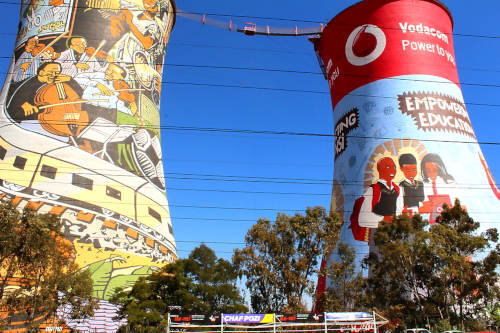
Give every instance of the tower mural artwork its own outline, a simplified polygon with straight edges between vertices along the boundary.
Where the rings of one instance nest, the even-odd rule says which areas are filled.
[[[453,45],[453,23],[450,11],[437,0],[365,0],[346,9],[329,22],[320,38],[314,40],[315,48],[330,88],[334,120],[334,174],[332,198],[332,208],[346,219],[341,230],[340,240],[355,248],[358,265],[369,251],[373,241],[373,234],[380,220],[391,221],[394,214],[420,214],[432,224],[440,213],[444,204],[453,205],[457,197],[475,220],[480,222],[482,229],[495,227],[494,214],[499,208],[500,194],[479,147],[460,88]],[[325,281],[320,281],[319,285],[325,287]]]
[[[160,101],[162,70],[165,50],[175,21],[175,3],[170,0],[22,0],[20,19],[13,58],[0,98],[0,196],[2,201],[10,201],[20,209],[28,207],[43,213],[52,213],[61,217],[67,239],[71,241],[76,251],[76,262],[81,268],[90,270],[94,283],[94,295],[102,300],[101,309],[96,312],[100,324],[85,323],[90,329],[106,331],[113,330],[111,305],[106,302],[117,287],[130,287],[141,276],[150,274],[154,268],[175,260],[177,256],[166,195],[160,139]]]

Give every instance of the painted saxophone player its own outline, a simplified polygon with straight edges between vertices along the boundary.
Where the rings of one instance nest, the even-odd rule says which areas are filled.
[[[64,224],[66,237],[72,242],[77,252],[76,260],[80,267],[91,270],[95,283],[95,295],[104,300],[111,296],[115,288],[131,286],[142,275],[163,264],[176,259],[176,249],[166,196],[160,139],[160,100],[162,67],[164,54],[175,19],[175,5],[173,0],[22,0],[19,26],[12,64],[1,94],[0,118],[0,164],[3,171],[0,177],[0,199],[12,201],[20,210],[28,205],[41,213],[51,212],[60,216]]]

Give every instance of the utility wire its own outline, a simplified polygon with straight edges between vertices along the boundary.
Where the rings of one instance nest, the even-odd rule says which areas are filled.
[[[427,83],[446,84],[473,86],[495,88],[500,88],[500,84],[494,84],[474,82],[458,82],[438,80],[415,79],[399,77],[389,77],[373,75],[364,75],[352,73],[342,73],[338,76],[343,77],[368,78],[373,79],[379,79],[409,82],[420,82]],[[323,72],[311,71],[305,71],[282,69],[268,68],[248,67],[228,66],[206,65],[184,64],[164,63],[165,66],[193,68],[205,68],[223,70],[237,70],[269,72],[301,74],[316,75],[323,75]],[[10,75],[16,72],[0,72],[0,74]],[[142,64],[144,63],[128,62],[123,62],[123,64]],[[62,62],[72,62],[72,60],[66,60]],[[160,83],[164,84],[165,80]],[[424,73],[419,75],[425,75]],[[326,93],[322,91],[321,93]],[[57,62],[56,58],[55,62]]]
[[[216,175],[210,178],[202,178],[204,174],[190,174],[193,175],[200,175],[201,177],[174,176],[170,172],[171,176],[164,176],[163,178],[167,180],[195,180],[218,181],[240,182],[261,183],[284,184],[322,185],[332,186],[333,185],[341,185],[345,186],[349,185],[354,186],[360,186],[364,184],[365,180],[344,182],[335,182],[319,179],[318,180],[310,179],[310,181],[300,181],[308,179],[298,178],[259,177],[234,176]],[[79,175],[115,177],[137,178],[142,176],[124,174],[112,174],[102,173],[89,168],[84,168],[91,172],[75,172]],[[490,190],[492,185],[488,183],[460,183],[455,185],[456,188]],[[35,171],[18,170],[14,170],[10,168],[0,168],[0,171],[5,171],[23,173],[32,173]],[[20,178],[10,178],[10,180],[21,181],[25,181],[26,177]],[[68,182],[64,182],[51,179],[50,182],[55,183],[68,184]],[[27,166],[36,167],[39,165],[37,164],[27,164]],[[439,188],[449,188],[449,186],[445,186],[435,185]],[[84,183],[74,182],[73,185],[86,184]],[[74,167],[68,167],[68,170],[74,171]],[[175,175],[182,175],[182,173],[178,173]],[[475,186],[484,186],[482,187],[473,187]],[[61,170],[65,168],[57,168]],[[69,172],[63,174],[71,174]],[[48,179],[48,177],[42,176]]]
[[[271,87],[267,87],[244,85],[216,84],[210,83],[187,82],[173,81],[166,81],[161,84],[178,85],[201,86],[217,87],[226,88],[232,88],[247,89],[265,91],[274,91],[292,93],[305,93],[318,94],[329,95],[330,93],[326,91],[313,90],[297,89],[275,88]],[[349,93],[344,96],[354,96],[376,98],[390,99],[397,100],[397,97],[392,96],[388,96],[372,95],[352,93]],[[464,104],[468,105],[483,106],[499,107],[499,104],[477,103],[467,102]]]
[[[303,209],[278,208],[266,207],[240,207],[218,206],[190,205],[192,204],[174,204],[169,202],[167,206],[169,208],[173,207],[180,208],[186,208],[209,209],[229,210],[252,211],[265,211],[288,212],[297,212],[305,210]],[[129,206],[132,204],[129,202],[122,202],[116,198],[114,201],[107,201],[99,200],[98,203],[101,204],[110,204],[114,206]],[[500,213],[500,211],[471,211],[467,211],[472,214],[495,214]],[[143,206],[153,206],[149,203],[143,203],[137,202],[132,205]],[[76,199],[69,198],[69,205],[72,205],[71,201],[80,201]],[[345,210],[344,208],[343,212],[352,212],[352,210]],[[152,217],[147,215],[145,216],[137,216],[140,217]],[[39,198],[42,202],[44,198]],[[360,195],[356,197],[360,197]]]
[[[239,242],[217,241],[210,241],[188,240],[175,240],[176,243],[186,243],[207,244],[228,245],[246,245],[246,243],[244,242]],[[354,248],[358,247],[359,248],[364,248],[368,246],[369,245],[356,244],[352,244],[348,247]],[[112,240],[125,240],[128,238],[124,237],[111,237]],[[92,236],[92,239],[98,239],[111,238],[109,237],[101,236],[97,237]],[[482,250],[487,252],[489,251],[487,250]]]
[[[328,20],[328,24],[340,26],[349,26],[356,27],[357,24],[342,23],[330,21],[328,19],[307,19],[287,18],[263,16],[254,16],[231,13],[208,13],[189,11],[185,11],[177,9],[176,13],[181,14],[193,14],[203,16],[214,16],[232,18],[254,19],[278,21],[299,22],[308,23],[325,24]],[[500,36],[496,35],[478,34],[472,34],[448,32],[443,31],[442,34],[464,37],[482,38],[495,39],[500,39]],[[94,9],[116,11],[124,10],[125,8],[107,7],[81,6],[75,6],[63,3],[58,7],[68,7],[74,9]],[[394,30],[398,31],[402,29],[395,27],[379,26],[380,29],[385,30]],[[0,1],[0,4],[14,5],[18,6],[19,2],[4,1]],[[135,9],[131,8],[126,8],[128,11],[144,11],[144,9],[139,8]],[[53,7],[52,5],[46,4],[40,4],[37,6],[44,6]]]
[[[191,180],[212,181],[233,182],[277,184],[311,185],[324,185],[331,187],[331,183],[296,182],[284,181],[259,181],[243,179],[217,179],[213,178],[209,179],[197,178],[189,178],[185,177],[181,178],[171,177],[166,177],[167,180]],[[186,188],[182,189],[176,188],[171,188],[167,186],[165,191],[173,190],[196,191],[206,191],[211,192],[232,193],[265,194],[294,195],[331,195],[331,193],[314,193],[292,192],[245,191],[241,190],[223,190],[217,189],[209,190],[193,188]],[[491,186],[485,183],[483,187],[468,186],[467,184],[458,184],[454,187],[457,189],[472,190],[478,190],[491,191]],[[70,185],[70,184],[84,188],[89,184],[82,181],[83,182],[65,182],[52,179],[50,181],[51,184],[61,184]],[[75,173],[79,175],[104,176],[103,174],[95,173]],[[363,185],[358,183],[343,184],[337,183],[338,185],[349,186],[354,186],[358,187]],[[14,178],[10,177],[9,181],[17,181],[22,182],[26,180],[26,178]],[[436,189],[449,188],[449,186],[438,186],[437,184]],[[343,196],[350,196],[359,197],[359,195],[347,194]],[[14,170],[8,169],[3,169],[7,171],[11,172]],[[129,176],[132,178],[136,178],[140,176]],[[124,205],[129,203],[120,203]],[[473,197],[478,197],[475,194]]]
[[[304,19],[284,18],[274,17],[254,16],[250,16],[231,14],[211,13],[207,13],[184,11],[177,11],[180,13],[194,14],[198,15],[215,16],[234,18],[245,18],[256,19],[269,20],[284,21],[297,22],[312,23],[323,24],[328,21],[328,25],[345,26],[357,27],[359,24],[349,23],[344,23],[334,22],[329,19],[319,20],[308,20]],[[442,32],[443,34],[464,37],[484,38],[495,39],[500,39],[500,35],[474,34],[459,33],[449,32]],[[381,26],[377,26],[383,30],[393,30],[398,31],[402,29],[395,27]]]
[[[206,65],[170,63],[165,62],[155,62],[155,64],[169,67],[192,68],[198,69],[202,68],[206,69],[229,70],[252,71],[294,74],[319,75],[324,76],[324,73],[320,71],[305,71],[289,69],[272,68],[237,66]],[[407,78],[381,76],[343,72],[337,75],[340,77],[347,77],[368,78],[421,82],[441,83],[446,84],[479,85],[483,83],[454,82],[450,81],[446,82],[437,80],[413,79]],[[500,72],[500,70],[488,69],[469,68],[468,70],[474,71],[493,72]],[[120,64],[133,65],[140,64],[138,65],[143,65],[144,63],[129,61],[121,61]],[[73,62],[73,60],[60,60],[56,59],[52,61],[60,63],[66,63]],[[11,59],[14,55],[5,55],[0,57],[0,59]],[[441,68],[446,68],[446,66],[430,66],[428,67]],[[0,73],[1,74],[14,74],[9,72]],[[485,85],[489,87],[490,83]],[[500,85],[492,85],[496,87]]]
[[[197,173],[175,172],[164,172],[164,174],[170,176],[163,176],[163,178],[168,179],[175,176],[219,177],[214,179],[224,178],[235,179],[243,181],[260,180],[273,182],[280,181],[284,181],[292,183],[302,183],[299,181],[306,181],[315,182],[320,185],[333,185],[332,180],[324,178],[307,178],[285,177],[252,176],[240,175],[216,174]],[[96,174],[104,176],[121,177],[137,177],[136,175],[122,174],[121,170],[104,168],[95,168],[81,167],[91,172],[78,172],[79,175],[96,175]],[[361,185],[366,182],[363,180],[353,180],[346,182],[335,182],[335,184],[342,185]],[[0,168],[0,171],[6,171],[24,173],[28,171],[22,169],[14,170],[10,168]],[[75,166],[59,166],[57,170],[64,170],[75,171]],[[463,185],[472,185],[476,186],[481,185],[488,187],[490,183],[460,183]],[[25,167],[33,168],[38,166],[38,163],[26,163]],[[114,171],[114,173],[107,173],[107,171]],[[20,180],[25,180],[25,178],[21,178]],[[202,179],[207,179],[205,178],[199,178]]]
[[[226,128],[207,128],[199,127],[177,126],[151,126],[149,125],[144,128],[183,131],[208,132],[227,133],[250,134],[275,135],[297,136],[314,137],[325,137],[334,138],[339,135],[324,133],[298,132],[285,131],[265,130],[238,129]],[[394,140],[417,140],[421,142],[437,142],[446,143],[469,144],[474,144],[491,145],[495,146],[500,145],[500,142],[492,141],[477,141],[455,140],[434,139],[412,138],[405,137],[399,138],[393,137],[350,135],[342,136],[342,137],[349,138],[363,139]],[[60,121],[47,121],[47,123],[54,124],[67,124],[66,122]],[[100,127],[117,127],[114,125],[97,125]],[[11,121],[0,121],[0,123],[13,124]],[[91,123],[79,122],[83,125],[90,125]]]
[[[265,48],[259,48],[239,47],[224,45],[207,44],[191,43],[184,43],[180,42],[170,41],[168,45],[173,45],[193,47],[227,49],[243,51],[268,52],[269,53],[292,54],[304,55],[310,57],[312,53],[310,52],[299,52],[295,50],[281,50]],[[456,66],[456,68],[462,70],[466,71],[489,72],[500,72],[500,69],[488,68],[471,67],[463,66]],[[4,35],[13,36],[17,35],[14,33],[8,33],[0,32],[0,36]],[[4,58],[8,59],[12,58],[12,55],[8,55],[6,56],[0,56],[0,58]],[[101,39],[87,38],[85,39],[90,40],[99,40]],[[438,67],[444,67],[443,65]],[[167,66],[169,64],[164,64]],[[324,74],[319,72],[317,73]]]
[[[222,222],[253,222],[253,223],[257,222],[257,219],[241,219],[221,218],[212,218],[202,217],[196,218],[198,217],[170,217],[174,220],[190,220],[197,221],[197,220],[201,221]],[[500,224],[500,221],[489,221],[488,223],[496,224]],[[350,223],[350,221],[344,221],[344,223]],[[480,223],[482,222],[480,221],[476,221]]]

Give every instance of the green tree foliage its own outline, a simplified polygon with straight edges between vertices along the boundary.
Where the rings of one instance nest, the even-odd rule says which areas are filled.
[[[248,231],[245,238],[246,246],[240,250],[235,250],[233,261],[238,267],[241,275],[246,277],[246,285],[250,293],[252,309],[257,313],[276,312],[274,313],[302,311],[304,294],[314,292],[314,282],[312,278],[318,272],[318,261],[338,239],[340,228],[343,221],[336,215],[328,215],[323,207],[315,207],[307,208],[305,216],[298,213],[294,216],[278,213],[274,224],[266,219],[259,219]]]
[[[355,253],[354,249],[343,242],[339,242],[336,249],[335,257],[338,260],[333,260],[330,264],[326,266],[326,271],[321,273],[326,275],[330,282],[330,285],[321,297],[321,311],[359,311],[363,301],[363,289],[364,281],[362,277],[362,273],[358,270],[354,262],[355,258]]]
[[[166,324],[166,316],[171,306],[181,306],[183,313],[201,314],[220,313],[239,313],[247,311],[247,307],[243,303],[243,299],[236,285],[238,275],[232,263],[221,258],[217,258],[213,250],[203,244],[193,250],[187,259],[181,259],[165,266],[160,270],[146,277],[140,278],[129,291],[117,290],[111,301],[121,306],[120,316],[129,318],[126,329],[136,332],[163,332]]]
[[[499,277],[496,270],[500,262],[500,247],[499,243],[490,253],[484,253],[490,248],[490,244],[498,242],[498,229],[490,229],[480,235],[475,234],[480,226],[479,222],[475,222],[460,205],[458,201],[453,207],[443,210],[436,224],[431,227],[430,245],[435,252],[438,260],[439,277],[445,287],[445,293],[441,294],[442,305],[448,305],[447,309],[452,324],[476,330],[483,327],[477,326],[478,321],[486,324],[489,319],[489,308],[498,303],[500,292],[497,282]],[[480,257],[482,253],[486,254],[482,260],[471,260],[476,256]]]
[[[367,285],[366,294],[371,296],[371,304],[390,317],[413,327],[418,327],[447,319],[452,326],[470,330],[476,330],[487,324],[489,319],[488,310],[498,301],[499,290],[497,285],[498,275],[495,270],[500,262],[500,247],[494,245],[498,240],[497,229],[490,229],[478,235],[479,223],[470,218],[457,200],[453,207],[445,207],[437,221],[427,229],[428,224],[417,215],[413,217],[399,216],[391,223],[381,223],[374,235],[375,245],[365,263],[370,269]]]
[[[71,317],[76,318],[83,318],[92,314],[97,304],[96,300],[92,298],[92,281],[87,271],[81,271],[74,261],[75,250],[70,242],[63,238],[61,221],[53,215],[39,215],[35,211],[26,209],[21,213],[10,205],[5,203],[0,205],[0,308],[9,314],[4,320],[2,324],[7,325],[12,315],[19,315],[27,320],[27,326],[33,326],[35,318],[47,318],[55,314],[57,309],[62,305],[71,306]]]

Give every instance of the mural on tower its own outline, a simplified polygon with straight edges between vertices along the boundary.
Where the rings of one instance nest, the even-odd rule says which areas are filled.
[[[366,0],[346,9],[330,21],[320,38],[315,40],[315,48],[330,88],[333,108],[335,141],[332,208],[345,218],[339,239],[356,248],[358,265],[373,245],[373,232],[381,221],[391,221],[394,214],[420,214],[432,224],[440,213],[444,204],[452,205],[457,198],[475,220],[480,221],[482,230],[495,227],[494,214],[500,204],[500,193],[486,164],[475,135],[462,94],[457,73],[451,32],[453,27],[451,15],[446,7],[437,0]]]
[[[77,253],[76,260],[79,266],[92,272],[95,296],[106,301],[117,287],[129,287],[141,276],[151,273],[155,268],[176,259],[176,249],[165,190],[160,131],[160,104],[161,82],[164,54],[175,19],[175,3],[171,0],[22,0],[20,20],[13,58],[1,95],[0,118],[0,199],[12,201],[19,209],[29,207],[41,213],[54,213],[62,218],[66,237],[72,241]]]

